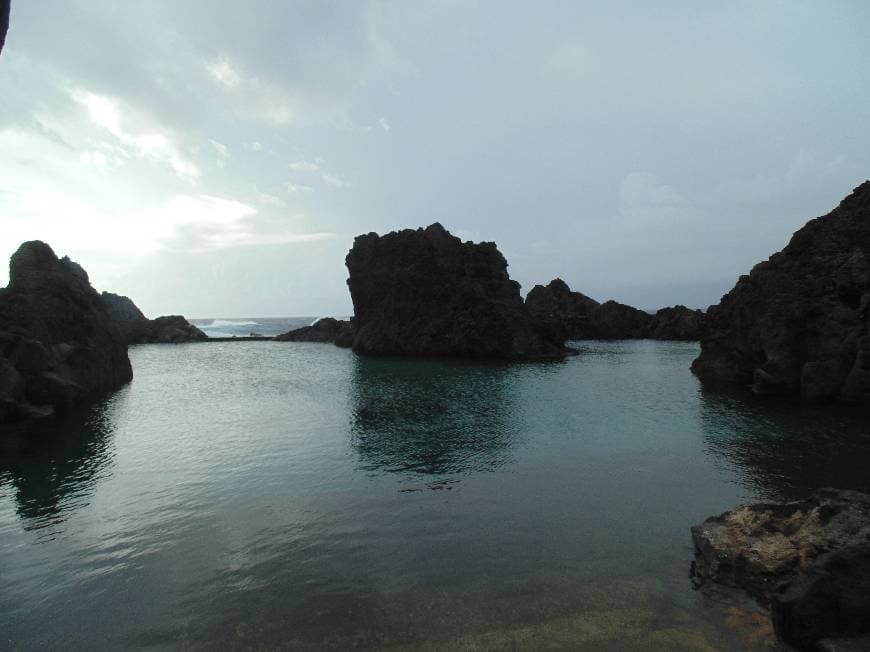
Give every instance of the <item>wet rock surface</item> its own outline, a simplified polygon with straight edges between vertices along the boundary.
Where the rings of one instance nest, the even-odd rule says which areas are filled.
[[[870,241],[870,182],[864,182],[828,214],[810,221],[794,234],[787,246],[740,278],[735,287],[708,311],[706,332],[701,341],[702,352],[691,368],[703,382],[749,385],[756,393],[796,395],[806,399],[836,399],[865,402],[870,400]]]
[[[0,422],[40,417],[64,410],[88,398],[114,390],[132,379],[132,371],[123,337],[105,311],[101,297],[91,286],[83,268],[66,257],[59,259],[47,244],[37,241],[23,243],[10,260],[10,283],[0,294]]]
[[[103,292],[101,296],[106,312],[119,330],[126,344],[157,343],[175,343],[199,341],[207,339],[207,335],[202,331],[187,321],[183,316],[173,315],[159,317],[153,320],[147,319],[129,297],[111,293]]]
[[[574,352],[562,346],[562,341],[533,321],[521,297],[518,284],[508,278],[506,261],[494,243],[462,242],[437,223],[423,229],[397,231],[381,236],[374,233],[358,236],[346,259],[349,275],[348,283],[354,307],[354,334],[352,348],[357,353],[382,356],[447,357],[505,360],[559,359]]]
[[[307,342],[330,343],[336,343],[338,337],[347,338],[347,330],[350,326],[350,322],[345,320],[339,320],[330,317],[326,317],[318,320],[312,325],[292,330],[275,337],[275,341]]]
[[[695,550],[692,577],[700,585],[710,582],[743,589],[770,610],[775,631],[783,641],[800,649],[813,649],[821,639],[852,638],[870,634],[870,495],[855,491],[822,489],[805,500],[787,503],[765,503],[739,507],[707,520],[691,529]]]

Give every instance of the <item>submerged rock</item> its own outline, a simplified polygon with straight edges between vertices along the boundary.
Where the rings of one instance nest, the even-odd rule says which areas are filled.
[[[325,317],[318,320],[314,323],[308,326],[292,330],[277,336],[273,340],[280,341],[305,342],[335,343],[344,329],[349,326],[350,322],[329,317]]]
[[[349,275],[348,283],[354,307],[354,327],[353,348],[358,353],[385,356],[451,357],[511,360],[558,359],[573,352],[533,321],[520,295],[518,284],[508,278],[506,261],[494,243],[463,242],[436,223],[424,229],[397,231],[381,236],[374,233],[358,236],[346,258]]]
[[[39,241],[23,243],[10,260],[10,284],[0,292],[0,422],[43,416],[65,409],[88,398],[114,390],[132,379],[132,371],[123,337],[106,312],[100,296],[91,286],[83,268],[66,257],[59,259],[48,245]]]
[[[701,341],[701,354],[693,363],[692,370],[703,381],[743,384],[760,393],[793,394],[809,399],[831,398],[864,402],[870,400],[870,243],[870,185],[869,181],[859,186],[829,214],[812,220],[795,233],[785,248],[754,267],[749,275],[742,276],[733,289],[708,311],[706,332]]]
[[[206,340],[207,336],[204,332],[191,324],[182,316],[175,315],[158,317],[152,320],[147,319],[130,298],[104,291],[101,296],[105,309],[110,318],[117,326],[126,344],[155,343],[176,343]]]
[[[808,650],[821,639],[851,637],[870,634],[870,495],[848,490],[822,489],[806,500],[788,503],[766,503],[738,507],[691,528],[695,551],[692,576],[700,584],[710,581],[744,590],[770,609],[775,631],[785,642]]]

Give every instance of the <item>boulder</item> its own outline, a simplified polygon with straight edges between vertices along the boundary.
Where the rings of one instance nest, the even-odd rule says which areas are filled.
[[[700,356],[693,363],[692,370],[703,382],[741,384],[760,394],[787,394],[809,399],[835,399],[863,402],[870,400],[870,189],[870,180],[859,186],[829,214],[812,220],[795,233],[785,248],[754,267],[749,274],[741,277],[733,289],[708,310]]]
[[[555,339],[562,341],[569,339],[587,339],[595,337],[591,323],[591,313],[601,304],[582,293],[571,291],[568,285],[560,278],[556,278],[545,286],[539,285],[534,286],[527,296],[525,302],[531,317]]]
[[[279,341],[307,342],[335,343],[339,335],[345,327],[349,325],[348,321],[335,319],[330,317],[326,317],[318,320],[311,325],[290,331],[275,337],[274,340]]]
[[[697,341],[701,339],[705,323],[705,313],[700,310],[693,310],[681,305],[659,309],[653,317],[650,329],[650,338],[658,340],[672,340]]]
[[[103,292],[101,296],[105,309],[109,317],[119,330],[126,344],[157,343],[177,343],[206,340],[207,336],[204,332],[191,324],[182,316],[175,315],[159,317],[153,320],[148,320],[138,307],[128,297],[107,292]]]
[[[424,229],[397,231],[381,236],[375,233],[358,236],[346,258],[349,275],[348,283],[354,308],[353,350],[358,353],[381,356],[452,357],[503,360],[560,359],[572,351],[533,321],[520,295],[518,284],[508,277],[506,261],[494,243],[463,242],[436,223]]]
[[[106,313],[100,295],[91,287],[86,271],[68,258],[59,259],[47,244],[37,241],[23,243],[10,260],[9,286],[0,291],[0,420],[8,421],[46,415],[118,388],[132,379],[132,371],[123,337]]]

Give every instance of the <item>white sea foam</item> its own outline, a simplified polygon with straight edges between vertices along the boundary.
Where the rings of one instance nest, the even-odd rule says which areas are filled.
[[[228,320],[216,319],[209,324],[201,326],[203,328],[222,327],[241,326],[251,326],[260,324],[256,321],[242,320]]]

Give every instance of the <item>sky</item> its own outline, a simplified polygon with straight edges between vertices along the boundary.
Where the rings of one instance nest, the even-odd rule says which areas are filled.
[[[805,221],[827,212],[870,174],[870,3],[859,1],[614,2],[475,0],[345,1],[13,0],[10,30],[0,60],[0,257],[7,258],[24,240],[41,239],[85,266],[96,288],[129,295],[149,317],[166,314],[206,317],[350,315],[344,258],[357,234],[420,227],[437,221],[463,239],[496,241],[523,293],[556,277],[597,300],[615,299],[647,310],[679,303],[700,308],[716,303],[751,266],[781,248]]]

